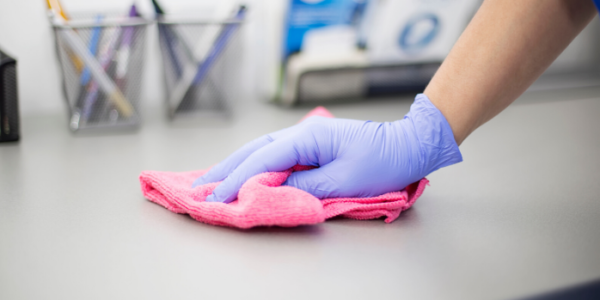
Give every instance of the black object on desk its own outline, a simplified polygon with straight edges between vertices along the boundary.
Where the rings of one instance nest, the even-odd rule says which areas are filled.
[[[559,290],[553,292],[530,298],[527,298],[527,300],[593,300],[600,299],[600,280],[590,282],[586,283],[572,287]]]
[[[0,50],[0,142],[19,141],[19,125],[18,102],[16,67],[16,60],[12,58]]]

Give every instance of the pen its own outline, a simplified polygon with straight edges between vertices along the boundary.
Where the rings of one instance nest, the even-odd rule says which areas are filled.
[[[128,26],[123,30],[123,34],[120,48],[118,53],[116,74],[117,80],[117,85],[121,87],[120,81],[123,80],[127,72],[127,66],[129,61],[130,49],[132,41],[135,28],[134,26]],[[135,4],[131,6],[128,16],[131,18],[139,16]]]
[[[134,32],[135,28],[132,26],[124,28],[123,37],[121,42],[121,46],[119,50],[119,56],[117,62],[117,80],[124,78],[127,71],[127,65],[129,62],[129,55]],[[129,11],[129,17],[132,18],[139,16],[136,7],[134,3]]]
[[[185,97],[192,84],[197,84],[201,83],[216,60],[222,52],[232,36],[238,28],[240,24],[238,23],[233,23],[231,24],[226,24],[212,45],[203,62],[196,69],[192,68],[186,68],[182,78],[175,87],[169,99],[169,103],[176,104],[175,108],[172,113],[181,109]],[[241,20],[244,18],[246,10],[245,6],[240,6],[237,11],[234,18],[236,20]]]
[[[106,71],[110,65],[114,54],[117,43],[121,33],[120,26],[115,28],[109,28],[105,29],[105,38],[108,41],[103,41],[102,45],[100,49],[99,58],[99,62],[102,68]],[[81,117],[85,123],[89,118],[93,107],[96,102],[99,87],[96,81],[91,81],[84,103],[83,111]]]
[[[201,82],[208,71],[214,62],[222,52],[227,44],[229,40],[239,26],[239,23],[235,23],[231,24],[227,24],[215,42],[211,50],[208,54],[206,58],[200,67],[194,79],[194,83],[197,84]],[[240,6],[240,7],[234,18],[236,20],[242,20],[245,14],[246,10],[245,6]]]
[[[116,85],[120,90],[125,91],[126,85],[126,77],[129,65],[131,49],[137,27],[133,26],[125,26],[120,28],[122,32],[120,45],[116,47],[118,50],[115,54],[116,65],[113,70],[115,72],[114,76]],[[109,115],[114,108],[110,101],[103,101],[100,110],[102,111],[101,115]],[[132,18],[138,17],[140,16],[138,12],[135,3],[130,8],[127,17]],[[118,117],[118,114],[113,116]]]
[[[98,26],[92,29],[92,34],[90,39],[89,48],[90,53],[94,56],[97,54],[98,44],[98,42],[100,38],[102,28]],[[87,84],[89,82],[90,78],[90,73],[88,68],[84,66],[84,68],[81,77],[81,85],[83,86]],[[96,18],[96,23],[101,23],[103,16],[99,14]]]
[[[64,19],[67,20],[69,19],[66,14],[62,8],[62,5],[61,5],[59,0],[47,0],[47,4],[49,8],[53,10]]]
[[[168,26],[159,23],[158,26],[159,32],[161,37],[164,37],[166,47],[173,64],[177,78],[181,77],[182,68],[176,53],[173,47],[176,39],[173,33]],[[152,0],[152,2],[157,18],[159,18],[164,15],[164,10],[160,6],[156,0]]]
[[[62,8],[62,6],[59,1],[60,0],[47,0],[47,5],[50,10],[54,11],[57,15],[61,17],[65,20],[69,20],[69,18],[65,12]],[[76,56],[76,55],[69,51],[67,53],[72,61],[74,66],[78,73],[82,72],[83,67],[83,63],[80,58]]]
[[[121,92],[107,75],[98,61],[94,58],[78,36],[71,28],[60,28],[59,33],[63,39],[83,60],[85,64],[90,70],[92,76],[97,82],[100,87],[109,97],[121,114],[127,117],[131,116],[133,113],[133,108]]]

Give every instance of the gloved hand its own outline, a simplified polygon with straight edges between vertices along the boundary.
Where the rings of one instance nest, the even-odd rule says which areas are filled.
[[[319,167],[311,170],[292,173],[284,185],[292,186],[305,191],[320,199],[336,197],[369,197],[400,190],[440,168],[462,161],[462,157],[452,131],[444,116],[429,100],[425,95],[419,94],[412,105],[410,111],[402,120],[382,123],[366,121],[312,117],[297,125],[261,137],[247,144],[231,155],[193,183],[193,187],[213,182],[223,181],[205,201],[212,202],[221,202],[228,203],[236,199],[239,189],[250,177],[265,172],[283,171],[297,164]]]

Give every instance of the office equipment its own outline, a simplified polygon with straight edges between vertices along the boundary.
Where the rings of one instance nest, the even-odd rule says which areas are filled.
[[[108,70],[118,49],[118,55],[115,68],[115,81],[117,88],[122,89],[127,88],[125,76],[128,69],[130,48],[134,32],[134,27],[127,27],[124,29],[121,27],[106,28],[104,36],[107,41],[101,49],[100,58],[100,63],[105,71],[109,71]],[[88,121],[97,98],[98,94],[98,85],[93,81],[88,93],[86,99],[82,117],[84,122]],[[103,114],[109,114],[113,106],[110,101],[103,101],[103,104],[96,106],[96,110],[101,109]],[[136,6],[132,5],[126,18],[132,18],[139,17]],[[122,44],[118,45],[119,39]]]
[[[158,21],[159,27],[165,29],[159,32],[166,84],[168,113],[172,119],[176,116],[201,113],[209,114],[228,115],[229,111],[228,102],[226,93],[227,85],[233,83],[224,81],[229,71],[233,70],[233,62],[237,45],[235,39],[246,14],[246,7],[238,5],[232,15],[230,12],[231,6],[221,6],[215,14],[216,18],[212,20],[180,20],[169,18],[163,12]],[[198,32],[197,39],[193,41],[184,39],[184,32]],[[176,59],[172,58],[175,53]],[[225,17],[231,14],[229,18]]]
[[[173,91],[170,93],[168,101],[176,110],[189,90],[199,70],[199,65],[206,59],[208,54],[222,29],[221,26],[203,26],[202,33],[196,42],[193,49],[189,46],[184,37],[180,32],[181,28],[177,26],[170,26],[159,23],[159,32],[162,43],[161,44],[171,58],[173,71],[177,80],[174,84]],[[213,13],[216,18],[225,17],[228,12],[229,5],[217,5],[218,11]],[[152,0],[157,16],[159,20],[164,19],[165,13],[156,0]]]
[[[69,18],[63,9],[61,4],[60,1],[56,0],[47,0],[47,4],[48,8],[52,10],[59,16],[65,20],[68,20]]]
[[[283,21],[283,60],[287,59],[292,53],[300,52],[303,46],[305,35],[311,31],[316,29],[320,29],[331,26],[352,25],[360,15],[359,13],[365,5],[366,1],[346,0],[313,1],[295,0],[287,0],[288,4],[287,11]]]
[[[473,0],[443,1],[439,0],[425,1],[412,0],[382,1],[339,0],[319,1],[288,0],[287,13],[283,19],[284,31],[282,37],[283,54],[280,62],[279,89],[271,91],[273,99],[287,105],[311,102],[358,100],[365,97],[403,92],[422,92],[481,2]],[[330,47],[315,47],[314,39]],[[349,32],[354,32],[354,37],[350,39]]]
[[[85,47],[78,36],[73,31],[66,29],[60,29],[58,34],[66,44],[68,44],[83,60],[86,66],[88,66],[95,79],[102,88],[116,104],[124,115],[128,117],[132,114],[132,108],[130,103],[128,103],[123,94],[115,85],[104,71],[96,59]]]
[[[0,48],[0,142],[9,142],[19,140],[20,136],[19,120],[18,99],[18,91],[16,67],[17,61],[5,53]]]
[[[210,51],[204,59],[204,54],[202,54],[203,62],[200,66],[194,78],[194,83],[196,84],[201,83],[205,76],[224,49],[234,33],[235,33],[239,26],[239,23],[226,24],[222,31],[218,37],[214,42]],[[236,20],[243,20],[246,10],[244,6],[240,6],[240,7],[233,19]]]
[[[79,94],[77,102],[76,107],[81,110],[90,99],[92,97],[96,98],[93,93],[90,93],[90,89],[92,89],[94,84],[89,84],[91,76],[88,68],[84,66],[83,70],[80,77],[80,87]],[[101,31],[101,27],[94,27],[92,30],[88,45],[90,53],[95,56],[98,49],[98,44],[100,37]],[[97,15],[95,21],[96,23],[100,23],[103,17],[102,15]]]
[[[51,18],[59,53],[59,60],[62,66],[64,90],[70,112],[70,127],[74,132],[82,129],[122,127],[136,127],[139,123],[139,117],[136,110],[140,91],[140,78],[144,49],[144,34],[148,21],[138,17],[106,17],[101,20],[73,19],[67,21],[53,14]],[[73,61],[68,58],[68,51],[75,53],[85,63],[85,70],[89,70],[90,79],[86,85],[83,71],[81,78],[78,77]],[[122,62],[120,76],[117,76],[110,66],[117,50],[122,48],[129,52],[126,56],[132,56]],[[92,47],[96,37],[103,42],[100,53],[96,56],[85,43],[86,39]],[[121,48],[118,44],[120,35],[125,29],[129,29],[127,40],[121,39]]]
[[[113,55],[116,49],[118,40],[120,36],[121,32],[120,28],[107,28],[103,37],[102,46],[100,50],[99,57],[99,62],[104,71],[107,72],[112,60]],[[92,107],[93,107],[97,99],[99,87],[97,81],[92,81],[86,90],[86,94],[85,99],[83,106],[82,118],[84,122],[88,120],[92,111]],[[82,82],[82,86],[84,85]]]
[[[55,15],[58,17],[62,18],[64,20],[69,20],[69,18],[63,9],[61,4],[60,1],[56,0],[47,0],[47,6],[50,11],[52,11],[51,14]],[[81,72],[83,68],[83,63],[79,57],[71,51],[69,50],[68,49],[67,53],[71,60],[72,60],[77,72]]]
[[[174,90],[169,102],[174,104],[176,106],[175,111],[177,111],[188,105],[184,100],[185,95],[189,89],[191,84],[198,85],[202,83],[208,72],[224,50],[232,36],[240,26],[237,22],[232,24],[226,24],[218,36],[214,41],[207,54],[201,53],[200,56],[201,61],[195,74],[191,72],[185,73],[182,81],[180,81]],[[243,20],[245,12],[245,7],[241,6],[235,15],[233,20]]]
[[[177,78],[181,76],[182,71],[182,67],[179,58],[174,49],[175,45],[174,45],[177,41],[170,27],[164,24],[158,23],[159,35],[159,39],[161,39],[161,46],[165,45],[164,46],[171,60],[171,65]],[[157,1],[158,0],[152,0],[153,7],[155,11],[156,17],[158,20],[164,15],[164,11]]]
[[[323,58],[317,59],[295,54],[291,56],[285,71],[286,82],[280,100],[282,104],[289,105],[311,103],[317,103],[341,101],[352,101],[367,97],[422,91],[439,67],[440,63],[435,61],[409,64],[369,65],[365,56],[357,52],[352,58],[348,55],[333,57],[325,61]]]
[[[127,72],[129,62],[129,58],[131,50],[131,45],[135,31],[135,27],[125,27],[123,31],[123,35],[117,58],[116,77],[116,82],[118,87],[122,88],[124,84],[125,76]],[[135,5],[132,5],[129,12],[128,17],[132,18],[141,17],[138,13]]]

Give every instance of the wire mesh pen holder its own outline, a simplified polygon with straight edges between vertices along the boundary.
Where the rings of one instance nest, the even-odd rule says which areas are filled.
[[[59,22],[51,18],[56,42],[57,54],[62,69],[63,91],[69,110],[69,126],[72,131],[85,131],[90,129],[133,128],[140,126],[139,103],[145,48],[145,32],[149,22],[139,17],[103,18],[99,17],[95,19],[84,19]]]
[[[230,115],[231,90],[236,88],[231,80],[231,75],[238,69],[241,49],[241,38],[240,30],[244,20],[243,13],[239,13],[235,18],[224,20],[178,20],[170,20],[163,17],[157,21],[159,40],[163,63],[167,110],[171,119],[182,117],[223,116]]]

